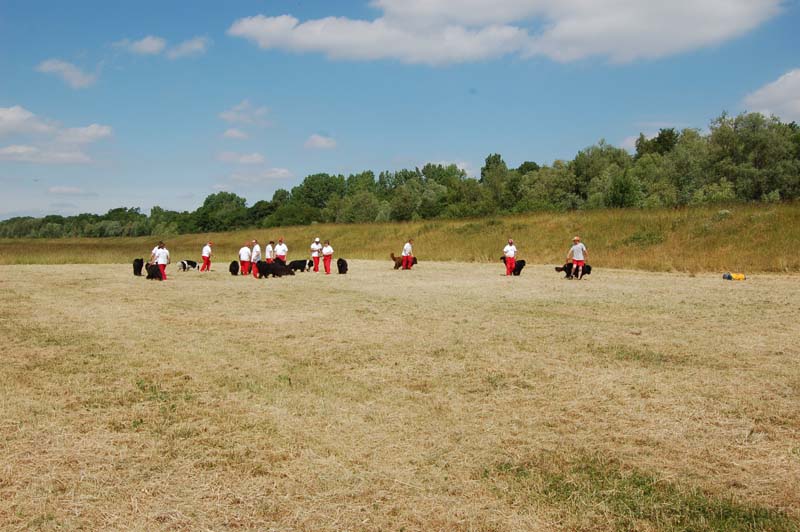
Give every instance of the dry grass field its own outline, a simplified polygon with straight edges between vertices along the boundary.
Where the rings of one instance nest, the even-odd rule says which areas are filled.
[[[261,280],[230,276],[221,262],[209,275],[169,268],[170,280],[161,283],[133,277],[129,265],[0,266],[0,529],[356,531],[705,530],[798,530],[800,521],[800,335],[798,276],[758,274],[745,282],[725,282],[718,276],[597,269],[589,281],[566,281],[546,266],[529,266],[519,278],[504,278],[501,263],[422,262],[413,272],[393,271],[388,261],[352,260],[348,276],[303,273],[289,278]]]

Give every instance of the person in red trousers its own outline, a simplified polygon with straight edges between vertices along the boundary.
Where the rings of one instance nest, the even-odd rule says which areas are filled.
[[[261,248],[259,243],[258,243],[257,239],[252,239],[251,265],[251,269],[253,276],[257,278],[259,277],[257,266],[258,262],[262,260]]]
[[[321,251],[323,247],[320,243],[319,237],[317,237],[310,246],[310,252],[313,263],[313,272],[319,272],[320,251]]]
[[[325,240],[323,248],[322,246],[323,263],[326,276],[331,273],[331,263],[334,250],[331,246],[329,241]]]
[[[413,239],[409,238],[407,242],[405,243],[401,255],[402,259],[402,266],[401,266],[403,270],[410,270],[413,265],[413,248],[412,250]]]
[[[202,261],[203,263],[200,269],[201,272],[210,271],[211,264],[212,250],[213,242],[209,241],[203,248],[202,253]]]
[[[169,252],[166,248],[164,243],[160,242],[154,254],[154,259],[161,273],[161,280],[167,280],[166,270],[166,266],[170,263],[170,257]]]
[[[503,251],[505,259],[506,271],[506,276],[511,276],[515,268],[517,249],[514,243],[513,239],[509,238],[508,243],[504,248]]]
[[[251,251],[248,242],[245,242],[243,246],[239,251],[240,267],[240,271],[241,275],[249,275],[250,271],[251,263]]]

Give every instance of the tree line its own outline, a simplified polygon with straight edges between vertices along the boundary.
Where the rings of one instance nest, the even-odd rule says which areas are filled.
[[[347,176],[322,173],[310,175],[291,190],[278,189],[269,200],[259,200],[248,207],[246,199],[228,191],[209,195],[196,211],[171,211],[155,206],[147,216],[137,208],[113,208],[105,214],[81,214],[74,216],[17,217],[0,222],[0,237],[101,237],[157,235],[225,231],[243,228],[309,224],[313,222],[359,223],[469,217],[550,210],[678,207],[719,202],[750,201],[775,202],[800,198],[800,126],[758,113],[744,113],[734,117],[724,113],[711,122],[707,135],[695,129],[662,128],[653,139],[640,134],[633,153],[602,141],[578,152],[572,161],[557,160],[550,166],[527,162],[510,169],[499,153],[488,155],[477,179],[470,177],[455,165],[428,164],[420,168],[381,172],[376,176],[371,170]]]

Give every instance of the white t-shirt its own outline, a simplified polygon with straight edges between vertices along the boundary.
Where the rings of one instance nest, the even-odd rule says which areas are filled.
[[[168,264],[170,256],[169,257],[169,252],[165,247],[160,249],[156,249],[155,254],[155,260],[156,264]]]
[[[210,257],[212,252],[211,246],[207,245],[205,245],[202,250],[202,256],[205,257]]]
[[[155,259],[156,252],[159,250],[158,246],[155,246],[152,251],[151,254],[151,258],[152,256],[154,261]]]
[[[411,256],[412,254],[412,247],[411,243],[408,242],[404,245],[401,256]]]
[[[265,247],[264,252],[264,256],[265,260],[269,260],[274,258],[274,254],[273,247],[269,244],[268,243]]]
[[[322,252],[323,256],[328,256],[334,254],[334,249],[329,245],[325,245],[327,246],[322,247]]]
[[[319,243],[315,241],[311,244],[310,248],[312,257],[319,257],[319,251],[323,249],[323,246]]]
[[[504,256],[508,258],[515,258],[517,250],[516,246],[512,244],[509,244],[504,247],[503,252],[504,252]]]
[[[251,261],[253,262],[257,262],[261,260],[261,250],[260,245],[256,243],[256,244],[253,245],[251,256]]]
[[[280,243],[275,246],[275,252],[276,256],[283,256],[285,257],[288,253],[288,246],[284,243]]]
[[[584,259],[586,248],[583,243],[579,242],[571,247],[571,251],[573,260],[586,260]]]
[[[243,246],[239,251],[239,257],[241,262],[250,261],[251,257],[251,251],[249,247],[245,246]]]

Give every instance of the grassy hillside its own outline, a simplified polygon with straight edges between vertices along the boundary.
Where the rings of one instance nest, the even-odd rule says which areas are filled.
[[[467,220],[449,220],[402,223],[337,225],[333,224],[246,230],[224,233],[164,236],[174,261],[184,258],[199,259],[202,244],[208,237],[215,242],[215,257],[218,262],[228,262],[236,257],[236,252],[245,240],[256,238],[262,242],[284,236],[290,248],[290,259],[305,257],[307,246],[315,236],[330,239],[338,256],[363,259],[385,259],[390,252],[399,252],[406,237],[415,238],[415,253],[420,260],[485,262],[497,260],[508,236],[516,240],[522,258],[533,264],[557,264],[565,258],[573,234],[580,234],[588,248],[590,262],[598,267],[639,269],[655,271],[753,271],[800,272],[800,256],[792,248],[800,239],[800,203],[775,205],[735,205],[672,210],[608,210],[549,213]],[[147,256],[158,238],[143,238],[0,240],[0,264],[128,263],[135,257]]]

